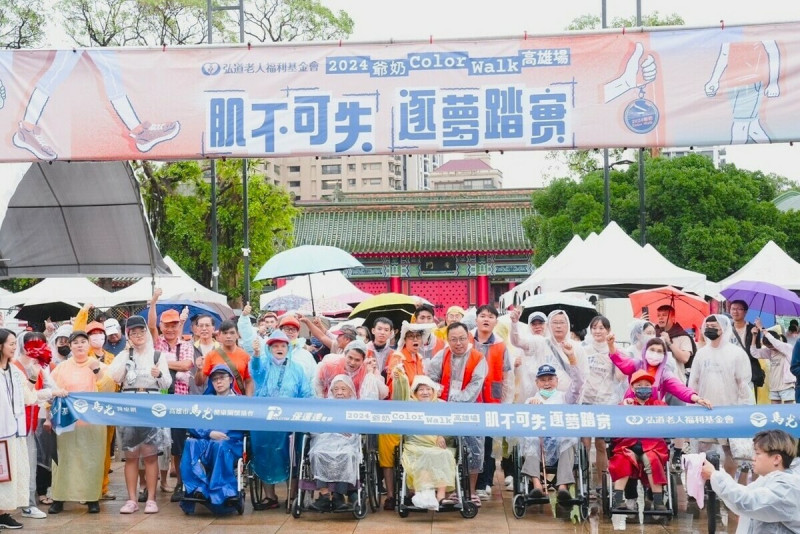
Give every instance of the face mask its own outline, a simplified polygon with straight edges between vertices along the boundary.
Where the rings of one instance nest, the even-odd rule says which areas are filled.
[[[103,345],[106,337],[102,334],[93,334],[89,336],[90,346],[94,348],[101,348]]]
[[[704,336],[710,340],[715,340],[720,337],[719,331],[716,329],[705,329],[704,332]]]
[[[57,348],[57,352],[63,357],[67,357],[70,353],[70,349],[69,345],[65,345]]]
[[[664,359],[664,354],[654,351],[650,351],[648,350],[645,355],[645,358],[648,364],[652,366],[657,366],[661,364]]]
[[[634,389],[634,393],[637,399],[644,401],[648,400],[651,397],[653,388],[650,386],[643,387],[638,387]]]
[[[549,399],[554,394],[556,390],[554,389],[549,390],[541,389],[540,391],[539,389],[539,394],[545,399]]]

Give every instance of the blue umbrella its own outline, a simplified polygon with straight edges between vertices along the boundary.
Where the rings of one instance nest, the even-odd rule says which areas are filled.
[[[344,270],[351,268],[363,267],[362,263],[345,251],[336,247],[316,245],[303,245],[279,253],[272,257],[261,267],[254,280],[259,280],[290,277],[315,273]],[[315,314],[313,291],[310,277],[308,277],[311,294],[312,314]]]
[[[190,300],[166,300],[162,301],[158,301],[156,311],[159,318],[163,312],[172,308],[180,313],[185,307],[189,307],[189,319],[184,325],[183,334],[191,334],[191,323],[194,317],[201,314],[208,315],[212,317],[215,328],[218,328],[222,320],[220,316],[216,311],[209,307]],[[148,306],[137,314],[147,319],[150,307]]]

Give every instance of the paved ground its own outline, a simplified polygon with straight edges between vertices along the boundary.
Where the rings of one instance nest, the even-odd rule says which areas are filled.
[[[536,507],[529,508],[525,518],[515,519],[511,510],[511,492],[495,491],[490,501],[484,502],[476,518],[469,520],[463,519],[458,513],[436,514],[412,514],[403,520],[394,512],[379,511],[358,522],[349,514],[325,514],[305,513],[297,520],[279,510],[254,512],[248,502],[244,515],[215,518],[199,507],[196,516],[185,516],[176,504],[169,503],[169,494],[159,492],[157,499],[162,510],[157,514],[147,516],[141,511],[132,515],[119,515],[119,510],[123,503],[122,463],[114,463],[112,478],[112,491],[120,497],[115,501],[101,501],[101,514],[92,515],[86,514],[86,507],[77,503],[67,503],[63,513],[40,520],[17,518],[25,524],[23,532],[47,532],[63,534],[117,533],[202,534],[242,534],[305,533],[324,534],[401,533],[417,534],[445,532],[466,532],[507,533],[528,533],[535,530],[558,533],[613,533],[612,525],[607,518],[576,525],[552,517],[547,509],[540,513]],[[700,534],[708,532],[705,512],[696,518],[685,512],[685,499],[680,498],[679,517],[666,526],[633,524],[629,521],[626,531],[651,534],[670,533]],[[733,516],[727,527],[720,525],[716,532],[735,532],[736,522]]]

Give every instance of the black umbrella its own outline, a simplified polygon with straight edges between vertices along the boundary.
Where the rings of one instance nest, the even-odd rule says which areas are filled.
[[[66,321],[78,314],[80,308],[74,305],[63,302],[52,302],[47,303],[23,306],[17,313],[15,318],[29,322],[43,323],[47,320],[56,321]]]
[[[413,314],[406,309],[381,309],[371,311],[366,314],[363,325],[364,326],[371,330],[375,323],[376,319],[383,317],[387,318],[392,321],[393,327],[399,332],[403,321],[407,321],[410,322]]]
[[[592,303],[586,300],[572,296],[559,293],[545,293],[531,296],[521,303],[523,310],[520,317],[521,321],[526,322],[531,313],[538,311],[542,312],[546,316],[553,311],[559,309],[565,311],[570,321],[571,326],[579,330],[588,327],[590,320],[599,314]]]

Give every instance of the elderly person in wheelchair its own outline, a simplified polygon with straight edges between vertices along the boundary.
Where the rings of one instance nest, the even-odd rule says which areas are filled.
[[[533,487],[528,495],[534,499],[545,498],[545,491],[540,478],[542,463],[542,452],[544,452],[544,463],[551,466],[557,464],[556,480],[558,484],[557,501],[564,504],[572,498],[568,486],[575,483],[573,470],[575,459],[575,450],[578,442],[577,438],[543,438],[533,437],[523,439],[521,446],[521,455],[523,459],[522,473],[529,476]],[[537,393],[526,400],[526,404],[544,404],[549,405],[574,404],[579,397],[583,381],[583,377],[574,355],[570,350],[567,354],[569,361],[567,371],[571,380],[569,389],[566,393],[558,389],[559,381],[556,370],[553,366],[546,364],[539,367],[536,376]]]
[[[356,485],[359,477],[359,466],[362,460],[361,434],[349,433],[322,433],[312,434],[309,452],[310,470],[320,495],[311,506],[312,509],[322,512],[349,510],[355,505],[358,497]],[[350,400],[357,400],[357,393],[353,380],[345,374],[339,374],[333,378],[327,395],[327,399]],[[349,505],[345,502],[345,495],[349,496]]]
[[[241,513],[243,505],[243,500],[240,493],[237,472],[237,460],[243,456],[243,432],[232,430],[214,430],[190,429],[182,457],[180,468],[186,496],[179,504],[186,514],[193,514],[197,502],[203,503],[216,515],[228,514],[235,511]],[[236,396],[233,387],[234,377],[229,367],[221,363],[212,369],[204,395]]]

